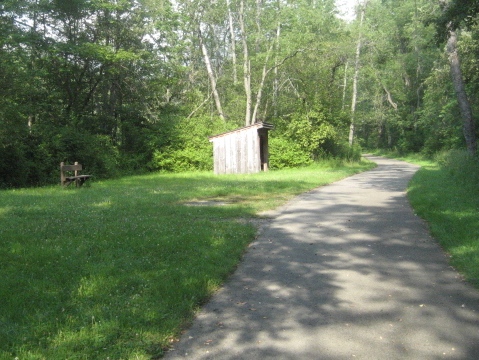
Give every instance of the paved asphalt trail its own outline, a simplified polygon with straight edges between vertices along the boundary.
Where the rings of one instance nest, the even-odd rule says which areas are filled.
[[[464,284],[455,271],[448,266],[446,257],[429,235],[425,224],[413,212],[406,199],[405,187],[418,167],[402,162],[375,157],[369,157],[378,164],[377,168],[301,195],[271,214],[273,220],[264,226],[257,239],[249,248],[236,272],[204,308],[190,328],[166,355],[166,359],[340,359],[479,359],[479,292]]]

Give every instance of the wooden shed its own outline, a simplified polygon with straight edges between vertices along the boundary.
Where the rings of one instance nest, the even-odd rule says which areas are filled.
[[[250,173],[254,173],[268,170],[268,159],[269,155],[268,146],[268,131],[273,129],[273,125],[268,123],[255,123],[255,124],[211,137],[208,139],[213,143],[214,171],[215,174]]]

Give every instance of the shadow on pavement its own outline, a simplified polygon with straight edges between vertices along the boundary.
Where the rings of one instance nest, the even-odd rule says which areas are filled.
[[[428,234],[426,225],[415,216],[406,199],[405,187],[417,168],[406,163],[374,157],[379,166],[373,170],[301,195],[277,211],[273,220],[262,229],[258,238],[249,248],[241,265],[225,286],[205,307],[189,330],[167,355],[167,359],[183,358],[200,359],[430,359],[479,359],[479,293],[461,280],[458,274],[448,266],[446,256]]]

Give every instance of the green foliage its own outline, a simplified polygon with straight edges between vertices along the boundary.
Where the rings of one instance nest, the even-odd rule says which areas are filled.
[[[337,136],[336,128],[328,121],[323,109],[317,107],[304,113],[301,112],[293,114],[284,133],[285,137],[296,142],[302,150],[312,155],[313,158],[317,158],[321,153],[321,146],[328,140],[334,140]]]
[[[58,181],[59,175],[58,168],[59,162],[53,165],[50,155],[41,142],[40,138],[33,135],[27,135],[23,141],[13,141],[7,142],[0,146],[0,188],[25,187],[33,185],[43,185]]]
[[[475,94],[479,94],[479,22],[476,21],[475,25],[470,27],[470,31],[461,32],[460,40],[458,43],[458,47],[461,57],[462,70],[466,88],[473,113],[477,121],[479,112],[479,97]]]
[[[25,149],[21,147],[21,144],[15,143],[0,146],[0,188],[3,188],[13,186],[26,186],[27,182],[27,177],[28,171],[25,156]]]
[[[71,164],[77,161],[83,165],[83,172],[93,175],[97,178],[113,177],[119,174],[119,153],[116,147],[112,143],[109,137],[102,135],[94,135],[78,130],[70,128],[63,128],[43,145],[51,160],[58,168],[60,161]]]
[[[450,0],[444,8],[444,10],[435,17],[434,21],[436,28],[437,36],[437,40],[439,43],[444,42],[447,38],[449,29],[458,29],[465,23],[466,27],[470,27],[477,24],[477,16],[479,13],[479,0]]]
[[[294,113],[289,118],[281,118],[275,123],[276,128],[272,135],[272,140],[270,145],[271,159],[271,166],[277,168],[299,166],[308,164],[312,161],[329,158],[333,158],[342,159],[350,161],[359,161],[361,157],[361,148],[357,143],[352,147],[345,141],[342,138],[341,134],[345,134],[345,128],[346,118],[340,113],[334,117],[330,114],[318,103],[317,103],[309,109],[304,109]]]
[[[162,95],[168,91],[172,94],[181,92],[176,86],[181,78],[180,67],[174,53],[182,42],[178,39],[169,46],[155,46],[153,42],[168,43],[170,35],[174,37],[176,16],[166,19],[163,14],[171,14],[169,2],[99,1],[73,0],[75,1],[9,2],[0,9],[0,59],[0,137],[5,155],[1,165],[2,169],[14,162],[19,169],[0,171],[0,183],[4,186],[25,186],[58,181],[58,165],[60,161],[79,161],[98,178],[113,176],[120,171],[145,170],[152,157],[153,149],[164,143],[160,135],[155,138],[149,134],[159,128],[152,125],[160,114],[164,118],[177,111]],[[162,27],[160,35],[156,27]]]
[[[313,161],[309,153],[303,150],[300,145],[289,139],[281,137],[271,137],[269,140],[269,164],[271,169],[276,169],[291,168],[309,165]]]
[[[466,151],[455,149],[456,150],[444,151],[436,154],[435,158],[439,165],[443,167],[458,184],[473,192],[479,192],[479,159],[477,155],[472,155]]]
[[[159,151],[155,151],[151,166],[152,170],[159,170],[171,172],[183,172],[188,171],[209,170],[213,170],[212,147],[205,143],[200,145],[186,144],[186,148],[180,148],[166,147]]]
[[[319,103],[308,109],[301,109],[287,117],[276,119],[275,124],[276,128],[273,137],[284,139],[279,145],[285,148],[287,143],[294,144],[291,149],[291,156],[287,156],[290,160],[294,157],[293,153],[299,156],[298,164],[304,164],[304,155],[299,154],[308,154],[309,158],[314,160],[327,155],[341,155],[340,153],[334,154],[334,149],[340,141],[339,131],[341,130],[341,124],[333,120],[332,115],[328,114]]]
[[[326,147],[325,145],[325,153],[324,157],[327,158],[332,157],[338,159],[345,160],[351,162],[360,162],[362,155],[362,149],[360,145],[356,143],[351,146],[345,141],[339,142],[332,142]]]
[[[426,154],[431,155],[439,151],[462,147],[464,143],[462,132],[461,120],[459,115],[459,110],[450,79],[449,70],[447,65],[443,64],[434,70],[426,82],[427,88],[424,95],[424,103],[422,108],[418,113],[419,117],[417,123],[418,129],[422,134],[423,142],[422,151]]]
[[[206,116],[178,120],[172,131],[171,145],[166,146],[155,150],[152,161],[149,166],[151,170],[158,170],[172,172],[207,170],[213,170],[213,149],[208,137],[230,130],[225,122],[218,118],[214,118]]]
[[[211,147],[206,137],[243,125],[246,97],[242,74],[244,55],[238,22],[239,3],[232,1],[228,10],[225,2],[193,1],[143,1],[125,0],[19,1],[7,0],[0,7],[0,80],[0,186],[26,186],[57,182],[59,161],[81,161],[97,178],[113,176],[119,171],[131,173],[149,170],[180,171],[211,168]],[[258,117],[277,126],[272,145],[272,167],[303,165],[324,157],[357,158],[359,151],[344,144],[351,116],[349,110],[354,72],[354,56],[359,33],[357,20],[347,24],[334,16],[334,0],[317,1],[299,0],[292,2],[245,2],[245,38],[249,51],[248,67],[253,105],[258,98]],[[369,1],[361,34],[363,39],[360,61],[358,97],[355,120],[358,143],[364,146],[432,153],[446,149],[463,147],[464,141],[446,59],[434,43],[434,20],[439,15],[456,25],[467,24],[466,31],[459,31],[459,48],[466,87],[475,115],[479,110],[479,87],[477,1],[452,0],[446,13],[427,0]],[[203,56],[198,40],[198,26],[202,29],[206,48],[210,55],[218,93],[227,119],[227,125],[208,125],[206,120],[215,112]],[[232,16],[237,37],[235,58],[229,36],[229,10]],[[188,114],[196,114],[194,119],[183,120]]]

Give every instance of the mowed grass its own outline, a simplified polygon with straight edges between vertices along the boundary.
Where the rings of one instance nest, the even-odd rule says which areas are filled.
[[[297,194],[372,167],[371,162],[342,166],[316,165],[302,169],[274,171],[252,175],[215,176],[209,173],[157,174],[94,182],[80,189],[55,187],[0,191],[0,359],[158,359],[169,344],[191,320],[195,312],[212,294],[235,268],[247,246],[255,237],[256,229],[248,220],[257,216],[258,212],[276,207]],[[197,201],[208,201],[200,206],[192,206]]]
[[[450,264],[463,274],[464,278],[479,289],[479,188],[477,179],[470,181],[466,167],[463,174],[457,173],[452,173],[449,167],[436,164],[422,167],[413,178],[408,192],[411,203],[418,215],[427,221],[433,235],[444,249],[450,256]]]
[[[421,169],[416,173],[409,185],[408,196],[411,203],[417,214],[428,223],[432,235],[438,242],[449,256],[449,263],[471,284],[479,289],[479,160],[477,156],[470,156],[465,151],[453,150],[448,152],[438,153],[433,159],[417,154],[411,154],[400,156],[396,153],[375,151],[378,155],[388,156],[420,165]]]

